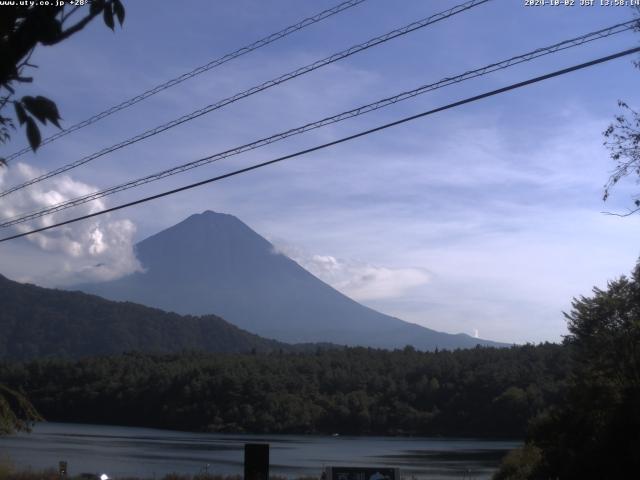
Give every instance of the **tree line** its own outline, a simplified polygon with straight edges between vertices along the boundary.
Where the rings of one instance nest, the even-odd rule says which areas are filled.
[[[47,420],[130,425],[201,431],[269,433],[316,433],[437,435],[523,437],[529,420],[562,399],[567,372],[567,348],[549,343],[500,349],[487,347],[452,351],[420,352],[410,347],[393,351],[365,348],[319,349],[310,353],[281,352],[246,354],[183,353],[166,355],[134,353],[77,360],[48,359],[0,364],[0,381],[15,389],[20,387]]]

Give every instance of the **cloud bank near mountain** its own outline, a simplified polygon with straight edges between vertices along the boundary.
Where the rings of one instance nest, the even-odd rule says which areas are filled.
[[[400,297],[415,288],[427,284],[430,280],[430,274],[423,268],[397,268],[377,265],[352,259],[346,259],[324,254],[312,254],[283,241],[275,241],[275,252],[284,254],[322,280],[349,297],[358,301],[391,299]]]
[[[6,260],[5,273],[21,280],[34,282],[44,285],[63,285],[86,281],[101,281],[114,279],[141,269],[133,249],[136,226],[130,219],[114,219],[103,216],[91,220],[70,224],[66,226],[27,236],[20,246],[17,241],[3,247],[3,256]],[[0,203],[0,217],[6,219],[39,210],[73,198],[91,193],[98,188],[76,180],[67,175],[61,175],[48,181],[39,183],[6,196]],[[106,205],[102,199],[69,210],[4,229],[8,233],[23,233],[36,228],[45,227],[76,215],[85,215],[104,209]],[[43,171],[26,163],[18,162],[0,170],[0,188],[5,189],[40,175]],[[47,269],[32,273],[28,272],[11,252],[19,252],[24,249],[24,241],[38,248],[30,251],[47,265]]]

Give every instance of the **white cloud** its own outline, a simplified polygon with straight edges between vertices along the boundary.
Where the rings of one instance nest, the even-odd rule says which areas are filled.
[[[40,261],[6,262],[3,272],[14,278],[25,279],[44,285],[65,285],[82,282],[110,280],[141,269],[133,251],[133,241],[136,230],[135,224],[128,219],[116,220],[105,216],[79,222],[43,232],[26,236],[26,240],[46,255]],[[25,188],[7,196],[0,203],[0,217],[6,219],[27,212],[31,212],[97,190],[93,186],[77,181],[65,175]],[[105,208],[104,202],[100,200],[76,208],[71,212],[61,212],[26,223],[16,225],[12,228],[21,233],[40,227],[51,225],[62,219],[94,212]],[[21,183],[42,173],[36,168],[24,163],[16,163],[0,171],[0,188]],[[3,244],[2,252],[17,251],[8,245]]]
[[[330,255],[307,254],[300,249],[278,241],[277,252],[289,256],[307,270],[322,280],[351,298],[361,301],[398,298],[414,288],[429,283],[430,277],[424,269],[410,268],[394,268],[375,265],[368,263],[350,259],[340,259]]]

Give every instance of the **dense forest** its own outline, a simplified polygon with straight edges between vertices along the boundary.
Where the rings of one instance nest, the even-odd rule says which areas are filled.
[[[524,437],[528,420],[562,397],[568,365],[566,348],[552,343],[499,349],[488,347],[454,351],[420,352],[408,347],[403,350],[390,351],[361,348],[318,350],[313,353],[225,354],[182,353],[178,355],[128,354],[71,361],[47,359],[23,363],[0,363],[0,383],[23,390],[45,418],[54,421],[86,422],[228,432],[389,434]]]

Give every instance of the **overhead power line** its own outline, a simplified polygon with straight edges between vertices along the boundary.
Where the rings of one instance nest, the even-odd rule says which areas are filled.
[[[164,124],[146,131],[133,137],[46,173],[38,177],[8,189],[0,193],[0,198],[29,186],[83,165],[107,154],[128,146],[177,126],[247,97],[305,74],[355,54],[443,20],[493,0],[471,0],[446,10],[369,40],[285,74],[227,98],[202,108]]]
[[[0,221],[0,228],[4,228],[48,215],[155,181],[258,148],[312,130],[371,112],[437,89],[481,76],[560,51],[633,29],[636,23],[634,20],[589,33],[523,54],[451,77],[446,78],[360,107],[301,126],[224,151],[118,185],[59,203],[33,212],[20,214]]]
[[[240,169],[181,187],[92,213],[54,224],[0,239],[0,243],[59,227],[154,200],[228,178],[280,162],[343,143],[414,120],[500,94],[549,79],[563,75],[635,53],[640,52],[640,46],[580,64],[530,79],[468,98],[434,109],[414,115],[326,143],[248,167]]]
[[[212,69],[222,65],[234,59],[282,39],[293,33],[360,4],[368,0],[349,0],[314,15],[254,42],[222,56],[177,77],[173,78],[123,102],[86,119],[42,140],[40,146],[50,143],[73,132],[97,122],[117,112],[130,107],[156,94]],[[26,147],[7,156],[4,161],[8,162],[31,151],[31,147]]]

